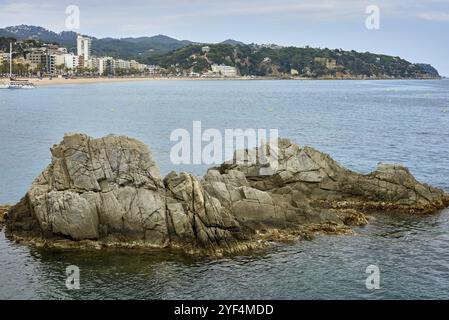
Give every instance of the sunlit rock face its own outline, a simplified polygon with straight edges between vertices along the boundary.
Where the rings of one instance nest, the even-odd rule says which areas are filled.
[[[119,136],[110,136],[94,139],[83,134],[67,134],[61,143],[52,147],[52,161],[33,183],[27,193],[20,202],[8,210],[6,217],[7,235],[17,239],[41,239],[47,242],[65,240],[72,242],[91,240],[107,245],[158,247],[204,248],[213,250],[232,249],[257,240],[260,233],[269,230],[282,230],[294,232],[312,230],[347,230],[346,225],[362,225],[368,222],[365,214],[371,210],[385,210],[415,213],[431,213],[449,205],[449,195],[440,190],[420,183],[403,166],[382,164],[373,173],[362,175],[345,169],[327,155],[309,147],[300,147],[286,139],[279,139],[277,171],[270,175],[258,175],[261,166],[252,163],[240,164],[227,163],[211,169],[200,179],[190,174],[171,172],[163,179],[148,147],[135,139]]]
[[[151,244],[161,246],[168,243],[168,233],[166,222],[165,189],[158,169],[148,148],[140,142],[130,138],[109,136],[99,139],[94,139],[82,134],[65,135],[62,142],[52,148],[52,162],[34,182],[25,197],[8,215],[9,224],[11,231],[39,233],[46,238],[60,236],[75,240],[92,239],[100,239],[110,236],[124,237],[128,240],[144,240]],[[18,223],[23,220],[31,220],[30,216],[38,222],[22,227]],[[23,206],[29,207],[29,211],[23,210]]]

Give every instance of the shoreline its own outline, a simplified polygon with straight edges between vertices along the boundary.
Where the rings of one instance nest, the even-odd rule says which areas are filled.
[[[210,80],[217,81],[230,81],[243,80],[247,81],[256,80],[305,80],[303,81],[312,80],[331,80],[335,81],[340,80],[361,80],[365,81],[394,80],[442,80],[445,78],[398,78],[394,79],[388,78],[366,79],[360,78],[304,78],[300,77],[294,78],[264,77],[221,77],[217,78],[185,77],[133,77],[113,78],[105,77],[89,78],[82,77],[78,78],[67,79],[63,78],[55,78],[51,79],[47,78],[40,79],[36,78],[16,78],[19,80],[28,80],[38,87],[45,86],[53,86],[75,84],[84,84],[107,83],[127,82],[146,81],[156,81],[160,80],[169,81],[206,81]],[[5,78],[0,78],[0,83],[8,79]]]

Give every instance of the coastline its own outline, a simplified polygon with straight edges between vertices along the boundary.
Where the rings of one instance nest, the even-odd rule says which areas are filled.
[[[211,80],[216,81],[251,80],[306,80],[309,78],[294,79],[290,79],[274,77],[246,77],[220,77],[212,78],[190,77],[111,77],[101,77],[89,78],[85,77],[64,79],[66,78],[51,78],[53,79],[45,78],[41,79],[35,78],[18,78],[16,79],[31,81],[36,87],[46,86],[50,86],[74,84],[84,84],[107,83],[127,82],[148,81],[156,81],[160,80],[169,81],[206,81]],[[0,78],[0,82],[6,80],[1,78]]]
[[[142,81],[165,80],[197,80],[199,79],[186,78],[188,77],[183,78],[155,77],[133,77],[115,78],[100,77],[96,78],[78,78],[72,79],[58,78],[54,78],[50,80],[49,78],[39,79],[29,78],[25,80],[28,80],[38,87],[43,86],[63,85],[76,84],[86,84],[105,83],[128,82]]]
[[[172,81],[177,81],[181,80],[186,81],[209,81],[207,80],[222,81],[249,80],[329,80],[370,80],[374,81],[379,80],[441,80],[445,78],[379,78],[373,79],[352,77],[354,78],[328,78],[330,77],[315,78],[297,77],[293,78],[271,77],[250,77],[243,76],[239,77],[222,77],[212,78],[190,77],[117,77],[113,78],[105,77],[88,78],[84,77],[67,79],[63,78],[51,78],[53,79],[45,78],[41,79],[35,78],[17,78],[20,80],[28,80],[38,87],[45,86],[55,86],[73,84],[84,84],[107,83],[126,82],[167,80]],[[5,81],[7,78],[0,78],[0,82]]]

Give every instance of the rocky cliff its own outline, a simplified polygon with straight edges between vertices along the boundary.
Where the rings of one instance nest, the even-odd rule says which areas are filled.
[[[209,170],[202,180],[186,172],[171,172],[163,179],[150,151],[143,143],[127,137],[109,136],[97,140],[82,134],[65,135],[63,142],[51,148],[52,162],[35,180],[21,201],[8,210],[5,218],[7,235],[13,239],[48,245],[58,244],[133,247],[179,247],[188,251],[229,252],[263,245],[266,240],[279,240],[310,236],[313,232],[340,233],[350,232],[349,225],[361,225],[367,223],[366,213],[373,210],[416,213],[432,213],[449,205],[449,195],[440,190],[418,182],[403,166],[382,164],[372,173],[363,175],[345,169],[327,155],[308,147],[300,147],[285,139],[279,141],[279,169],[271,176],[259,176],[259,165],[227,163]]]

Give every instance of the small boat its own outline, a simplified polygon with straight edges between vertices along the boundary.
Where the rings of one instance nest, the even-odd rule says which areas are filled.
[[[31,89],[35,88],[35,85],[31,82],[27,80],[23,80],[15,79],[12,78],[12,43],[10,43],[10,60],[9,58],[10,63],[9,82],[4,83],[0,83],[0,89]]]
[[[31,89],[35,88],[35,85],[31,82],[27,80],[24,80],[10,79],[9,86],[8,84],[8,89]]]
[[[0,89],[33,89],[37,87],[31,82],[27,80],[24,80],[10,79],[10,81],[5,83],[0,83]]]

